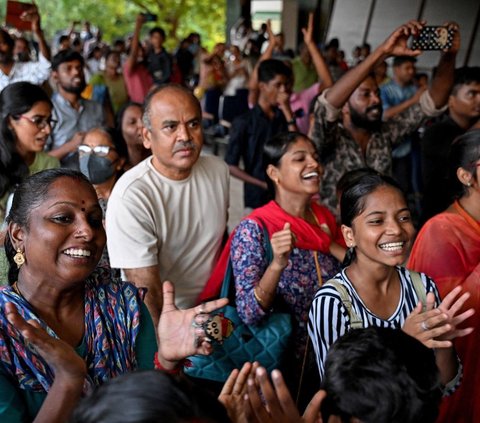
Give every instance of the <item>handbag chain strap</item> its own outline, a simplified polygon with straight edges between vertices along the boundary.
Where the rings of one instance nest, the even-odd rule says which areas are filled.
[[[314,256],[314,260],[315,264],[319,287],[323,286],[323,279],[321,273],[321,268],[319,263],[318,252],[319,251],[315,251],[313,252]],[[315,225],[321,228],[321,226],[319,222],[317,217],[313,211],[311,207],[308,210],[312,217],[315,222]]]
[[[314,258],[316,269],[317,276],[318,280],[318,285],[321,287],[323,284],[323,279],[321,273],[321,268],[319,262],[318,256],[318,252],[316,251],[314,251]]]
[[[304,376],[308,355],[309,345],[309,336],[307,331],[307,336],[304,354],[303,356],[302,365],[298,387],[297,391],[296,400],[296,404],[298,408]],[[323,279],[321,273],[321,269],[318,256],[318,251],[314,251],[313,253],[318,282],[318,285],[321,287],[323,284]],[[320,227],[318,220],[311,207],[309,210],[315,221],[316,225]]]

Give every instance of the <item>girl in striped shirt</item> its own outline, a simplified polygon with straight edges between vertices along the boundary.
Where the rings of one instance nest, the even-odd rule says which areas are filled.
[[[317,292],[309,313],[309,333],[315,352],[321,378],[328,349],[340,337],[352,328],[352,316],[356,315],[362,327],[375,326],[401,329],[435,351],[442,383],[447,391],[454,388],[459,382],[461,371],[452,343],[453,338],[468,335],[474,328],[460,328],[461,324],[474,313],[474,309],[458,314],[459,310],[469,296],[468,292],[460,295],[461,288],[457,288],[441,300],[434,282],[425,274],[419,275],[426,294],[426,303],[422,309],[421,298],[414,287],[411,273],[401,266],[407,259],[415,232],[404,194],[392,178],[378,174],[367,174],[343,191],[341,202],[342,232],[349,250],[344,269],[334,277],[344,288],[351,303],[352,314],[348,310],[336,287],[327,283]]]

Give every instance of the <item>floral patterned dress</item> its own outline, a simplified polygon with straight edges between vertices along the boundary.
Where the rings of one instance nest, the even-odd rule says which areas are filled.
[[[263,228],[256,221],[247,218],[240,223],[233,237],[230,251],[236,288],[236,303],[239,316],[245,323],[253,325],[260,323],[267,314],[260,306],[254,297],[254,288],[259,282],[269,264],[266,258],[265,239]],[[308,312],[316,292],[320,287],[315,262],[314,251],[294,248],[290,255],[288,264],[282,273],[277,289],[277,296],[281,297],[292,316],[293,336],[293,351],[295,362],[292,370],[300,370],[303,360],[307,337]],[[318,252],[318,259],[321,271],[321,280],[325,282],[336,274],[340,269],[340,263],[331,255]]]

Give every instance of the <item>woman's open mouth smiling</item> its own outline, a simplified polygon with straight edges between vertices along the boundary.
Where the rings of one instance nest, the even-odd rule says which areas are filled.
[[[89,257],[91,256],[91,252],[90,250],[82,249],[70,248],[62,252],[66,255],[73,257],[81,258],[85,257]]]
[[[403,242],[395,242],[385,243],[379,244],[379,247],[383,250],[391,252],[399,251],[403,250],[405,243],[405,242],[401,241]]]

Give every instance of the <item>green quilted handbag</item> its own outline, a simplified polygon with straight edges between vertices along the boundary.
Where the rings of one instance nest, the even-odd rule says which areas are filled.
[[[215,344],[213,353],[209,356],[197,355],[189,357],[184,368],[185,373],[189,376],[221,382],[225,382],[232,370],[241,368],[245,362],[257,361],[270,372],[274,369],[281,369],[291,339],[292,329],[291,317],[290,313],[272,312],[258,325],[246,325],[240,318],[236,310],[235,299],[234,278],[231,260],[229,260],[223,283],[220,298],[228,297],[231,301],[228,305],[219,310],[217,314],[221,314],[233,323],[233,331],[229,337],[225,338],[222,344]],[[264,237],[268,263],[272,262],[273,256],[268,233],[263,226]]]

